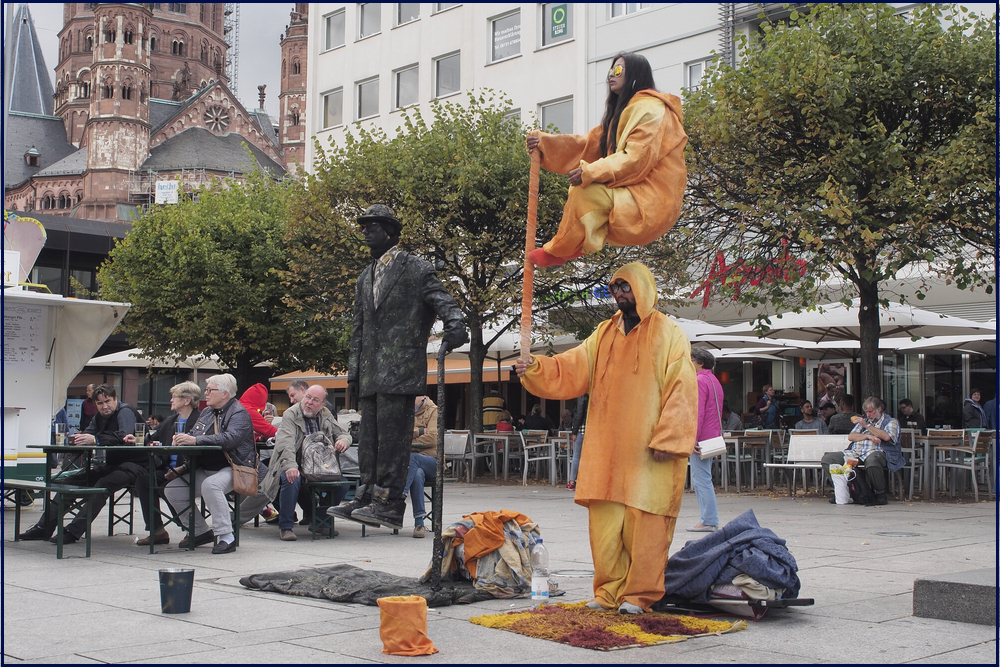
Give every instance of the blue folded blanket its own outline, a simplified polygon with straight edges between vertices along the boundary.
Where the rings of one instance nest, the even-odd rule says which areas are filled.
[[[761,528],[752,510],[748,510],[721,529],[698,540],[689,541],[681,550],[669,558],[665,575],[665,594],[703,603],[707,603],[713,584],[731,584],[733,578],[740,574],[746,574],[768,587],[785,589],[781,599],[797,598],[800,587],[796,561],[785,546],[785,542],[769,529]]]

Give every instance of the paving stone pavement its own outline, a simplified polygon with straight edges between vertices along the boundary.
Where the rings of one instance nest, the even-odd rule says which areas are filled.
[[[360,524],[338,521],[339,538],[312,542],[303,526],[296,542],[280,542],[276,525],[241,530],[241,545],[235,554],[212,555],[210,545],[190,553],[176,548],[182,533],[171,526],[171,542],[151,555],[124,533],[108,538],[106,512],[94,522],[93,557],[84,560],[82,544],[66,546],[67,559],[56,561],[54,544],[13,541],[13,511],[3,511],[3,663],[404,663],[412,659],[382,654],[378,608],[249,591],[238,583],[247,574],[344,563],[405,576],[420,576],[429,564],[433,539],[412,539],[409,525],[396,535],[385,529],[372,530],[362,539]],[[813,494],[793,499],[779,493],[718,494],[719,513],[723,523],[752,508],[761,524],[785,539],[800,568],[801,596],[815,598],[815,606],[770,611],[760,622],[750,621],[746,630],[725,636],[693,639],[679,644],[611,652],[590,651],[469,624],[470,616],[531,607],[530,600],[498,600],[428,610],[428,633],[440,652],[420,659],[432,663],[982,663],[997,664],[997,628],[911,616],[914,579],[997,565],[997,506],[995,502],[892,502],[884,507],[835,506]],[[561,487],[490,483],[446,485],[444,514],[448,524],[473,511],[514,509],[538,521],[549,550],[554,579],[566,592],[563,602],[591,599],[591,566],[586,510],[572,502],[572,493]],[[158,568],[195,567],[195,586],[190,614],[160,614]],[[698,505],[692,492],[686,492],[671,553],[698,536],[683,529],[698,522]],[[23,526],[30,526],[39,516],[41,502],[22,515]],[[136,526],[143,526],[136,503]]]

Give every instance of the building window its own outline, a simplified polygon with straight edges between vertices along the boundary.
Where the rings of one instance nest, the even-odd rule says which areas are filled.
[[[492,31],[492,61],[496,61],[520,54],[520,11],[496,19],[491,21]]]
[[[542,45],[545,46],[572,39],[573,11],[574,3],[544,3],[542,7]]]
[[[113,90],[112,86],[108,85],[102,85],[102,91],[103,99],[109,99],[113,98]]]
[[[625,15],[629,15],[651,7],[653,3],[611,3],[610,6],[611,17],[613,18]]]
[[[543,130],[550,131],[549,126],[552,125],[560,133],[571,133],[573,128],[573,103],[572,98],[563,100],[541,105],[541,125]]]
[[[292,62],[292,73],[293,75],[297,75],[301,73],[301,64],[298,60]]]
[[[186,56],[186,46],[184,42],[177,40],[173,40],[171,47],[171,51],[172,55],[182,56]]]
[[[397,9],[395,18],[397,26],[405,24],[419,19],[419,3],[397,3]]]
[[[460,89],[460,53],[445,56],[435,60],[435,97],[443,97],[459,91]]]
[[[709,58],[686,64],[686,85],[688,90],[695,91],[700,88],[703,77],[715,62],[715,58]]]
[[[149,40],[149,51],[151,52],[155,52],[156,50],[156,45],[157,41],[156,37],[150,37]],[[90,50],[89,47],[88,50]]]
[[[325,27],[326,31],[325,38],[325,49],[327,50],[339,47],[345,45],[345,11],[341,10],[325,17]]]
[[[134,44],[134,34],[132,30],[127,29],[123,33],[123,42],[126,44]]]
[[[38,167],[40,155],[36,148],[33,147],[26,152],[24,156],[26,161],[27,166],[32,167]]]
[[[401,109],[418,103],[418,79],[419,69],[417,65],[395,72],[395,96],[394,109]]]
[[[186,14],[186,3],[168,3],[169,12],[170,11],[183,14]]]
[[[358,120],[371,117],[378,115],[379,101],[379,81],[377,77],[363,82],[358,83],[356,89],[357,104],[356,109]]]
[[[323,129],[325,129],[343,125],[343,89],[338,89],[325,95],[323,99],[324,117]]]
[[[85,81],[80,83],[78,89],[78,98],[90,98],[90,82]]]
[[[435,3],[434,8],[435,13],[444,11],[446,10],[460,5],[462,3]]]
[[[132,100],[132,87],[129,85],[124,85],[122,88],[121,98],[125,100]]]
[[[116,30],[108,30],[104,32],[105,39],[105,43],[114,43],[116,40]]]
[[[85,38],[85,45],[84,50],[90,53],[93,49],[93,35],[88,34]]]
[[[381,3],[361,3],[359,6],[359,39],[363,39],[381,32]]]
[[[294,110],[289,114],[290,125],[295,126],[299,125],[300,121],[300,115],[298,110]]]

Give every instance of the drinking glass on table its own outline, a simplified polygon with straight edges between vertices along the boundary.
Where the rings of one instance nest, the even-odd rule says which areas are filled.
[[[65,445],[66,433],[66,424],[62,423],[54,423],[54,439],[55,445]]]
[[[145,444],[146,424],[144,423],[136,423],[134,431],[135,441],[136,446],[142,446]]]

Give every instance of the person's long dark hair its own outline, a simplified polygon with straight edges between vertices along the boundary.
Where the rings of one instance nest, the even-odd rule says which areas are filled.
[[[655,84],[650,64],[644,56],[633,53],[621,52],[612,59],[612,68],[616,61],[620,59],[624,61],[625,78],[621,94],[612,92],[609,87],[605,111],[602,121],[602,129],[600,141],[600,150],[603,157],[615,152],[618,125],[621,114],[636,92],[646,89],[655,89]]]

